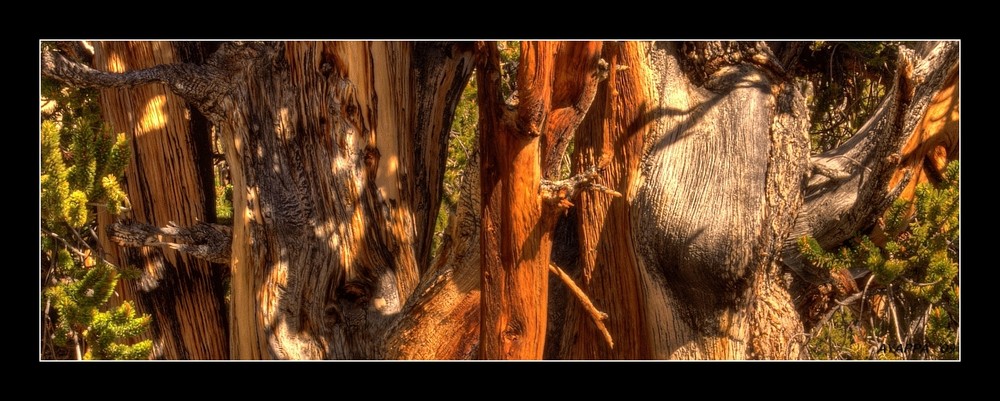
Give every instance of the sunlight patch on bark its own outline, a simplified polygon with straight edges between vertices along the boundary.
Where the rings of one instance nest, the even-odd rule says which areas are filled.
[[[143,111],[142,117],[139,128],[136,132],[136,136],[141,136],[151,131],[165,128],[168,123],[168,114],[165,108],[166,96],[161,94],[150,98]]]

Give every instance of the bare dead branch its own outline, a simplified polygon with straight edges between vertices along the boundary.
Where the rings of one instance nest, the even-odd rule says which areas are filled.
[[[189,227],[180,226],[171,221],[164,227],[156,227],[145,223],[135,222],[116,222],[108,227],[109,235],[112,240],[120,246],[135,247],[162,246],[202,259],[215,263],[228,264],[231,258],[232,232],[229,226],[200,222]],[[169,236],[174,238],[173,242],[163,241],[161,236]]]
[[[43,75],[59,80],[72,85],[83,87],[130,87],[150,83],[164,83],[184,86],[179,80],[183,69],[195,67],[181,64],[161,65],[146,69],[131,71],[123,73],[113,73],[100,71],[85,65],[70,60],[60,54],[49,51],[43,51],[41,57],[41,70]]]
[[[951,70],[958,62],[958,44],[954,42],[941,42],[921,60],[908,49],[901,49],[894,83],[882,104],[852,138],[839,147],[812,158],[810,164],[813,174],[807,183],[804,203],[797,216],[795,225],[784,243],[783,257],[785,265],[809,282],[821,284],[829,281],[829,276],[808,272],[795,241],[804,236],[813,236],[824,249],[831,249],[870,227],[892,203],[909,180],[906,178],[892,188],[889,184],[899,165],[900,157],[899,153],[921,120],[932,98],[945,84]]]
[[[166,84],[170,90],[195,106],[205,115],[215,120],[224,119],[224,111],[218,109],[226,102],[221,102],[232,90],[250,65],[256,65],[265,68],[282,52],[283,44],[267,42],[227,42],[222,45],[201,65],[185,63],[157,65],[153,67],[120,73],[101,71],[70,60],[60,54],[45,50],[41,55],[41,74],[73,85],[83,87],[131,87],[144,84],[157,83]]]
[[[814,327],[813,331],[810,335],[810,337],[816,336],[827,322],[831,319],[834,314],[842,308],[850,305],[862,298],[863,293],[858,292],[842,300],[834,300],[835,306],[825,313],[823,317],[819,319],[818,323]]]
[[[69,251],[71,251],[79,257],[80,257],[81,262],[85,262],[89,257],[94,257],[99,259],[106,264],[111,265],[115,265],[107,260],[102,253],[99,252],[90,247],[74,230],[72,231],[76,236],[77,240],[84,244],[90,252],[89,255],[85,252],[69,243],[68,241],[57,234],[43,228],[42,233],[62,243]],[[72,227],[70,227],[71,231]]]
[[[544,201],[559,208],[568,208],[574,205],[568,200],[573,198],[583,190],[593,190],[607,194],[616,197],[621,197],[622,194],[612,189],[595,182],[600,176],[597,171],[597,166],[592,166],[585,171],[572,177],[562,180],[555,181],[541,180],[540,193]]]
[[[891,285],[889,288],[889,295],[887,298],[888,307],[891,313],[893,325],[894,325],[894,332],[897,338],[898,343],[903,347],[904,358],[906,357],[907,353],[906,347],[907,343],[903,340],[899,324],[899,320],[895,305],[894,293]]]
[[[598,330],[603,334],[606,341],[610,348],[614,348],[613,338],[603,322],[609,316],[595,307],[590,299],[562,269],[550,263],[549,270],[563,281],[563,282],[571,291],[581,303],[584,308],[589,314]]]
[[[68,243],[67,241],[57,234],[53,232],[47,230],[43,228],[42,233],[54,239],[55,239],[64,245],[68,250],[85,259],[88,256],[84,252]]]

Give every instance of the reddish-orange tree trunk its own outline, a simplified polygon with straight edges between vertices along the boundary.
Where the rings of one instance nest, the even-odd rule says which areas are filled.
[[[482,320],[480,336],[481,357],[487,359],[540,359],[543,355],[547,316],[549,263],[552,245],[551,235],[558,214],[564,207],[559,198],[543,197],[542,179],[555,179],[562,150],[589,108],[603,71],[600,56],[601,42],[522,42],[517,81],[519,104],[511,111],[499,92],[499,59],[495,44],[487,44],[479,68],[480,135],[482,206],[481,248],[482,256]]]

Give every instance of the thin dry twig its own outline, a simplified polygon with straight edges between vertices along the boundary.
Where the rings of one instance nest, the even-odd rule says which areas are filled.
[[[819,321],[813,329],[812,337],[816,335],[835,313],[845,306],[848,306],[862,297],[862,293],[855,293],[850,296],[842,300],[834,300],[835,306],[828,311]]]
[[[55,349],[50,338],[53,324],[49,315],[51,305],[51,301],[47,296],[45,306],[43,313],[44,319],[44,329],[42,341],[44,341],[46,347],[49,351],[50,355],[54,358],[56,354]]]
[[[896,337],[900,345],[902,345],[904,352],[904,358],[906,355],[906,342],[904,342],[900,332],[899,321],[895,306],[894,294],[890,285],[889,289],[888,306],[892,314],[892,318],[895,330]]]
[[[109,261],[100,253],[96,251],[83,241],[75,231],[72,231],[78,239],[80,239],[91,253],[90,255],[89,255],[72,245],[65,239],[60,236],[56,233],[43,228],[41,231],[46,235],[59,241],[68,249],[80,257],[82,262],[86,261],[88,257],[96,257],[106,264],[114,266],[114,264]]]
[[[79,249],[72,245],[67,241],[57,234],[42,228],[42,233],[58,241],[63,244],[66,248],[85,260],[88,255]]]
[[[862,292],[862,297],[860,306],[860,310],[858,319],[863,321],[863,315],[865,310],[864,307],[867,292],[869,288],[875,277],[872,273],[866,283]]]
[[[608,318],[607,314],[597,309],[589,298],[575,283],[572,278],[556,265],[550,263],[549,269],[552,273],[559,277],[577,298],[589,314],[597,327],[602,333],[609,347],[613,349],[614,343],[610,333],[602,321]]]
[[[78,338],[77,334],[74,330],[70,333],[74,344],[75,352],[77,360],[83,360],[80,342]]]

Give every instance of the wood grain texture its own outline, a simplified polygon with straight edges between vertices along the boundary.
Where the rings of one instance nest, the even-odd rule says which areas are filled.
[[[380,357],[383,337],[416,287],[430,245],[421,237],[437,213],[435,191],[439,191],[450,116],[472,67],[471,50],[458,44],[389,42],[290,42],[267,44],[256,58],[244,60],[244,68],[230,78],[230,90],[218,104],[231,105],[224,120],[216,121],[224,136],[234,184],[233,326],[234,356],[243,359],[364,359]],[[438,64],[430,63],[425,54],[432,51],[439,55]]]
[[[598,308],[610,316],[605,323],[616,345],[612,350],[602,339],[602,335],[575,302],[568,302],[566,327],[570,334],[564,333],[560,356],[572,359],[639,359],[649,357],[649,343],[646,336],[645,299],[640,286],[637,256],[631,234],[634,227],[631,216],[635,212],[626,198],[614,198],[600,193],[584,192],[577,202],[579,261],[582,277],[579,283]],[[655,99],[649,80],[649,72],[641,57],[645,45],[634,42],[604,45],[603,56],[610,65],[610,78],[600,85],[595,100],[576,137],[572,170],[579,171],[595,164],[601,166],[599,181],[617,191],[627,195],[638,169],[644,139],[652,119],[650,105]],[[620,71],[621,65],[629,68]]]
[[[544,202],[540,190],[544,171],[558,172],[559,155],[553,153],[563,150],[590,107],[601,73],[600,54],[601,44],[594,42],[522,42],[517,80],[519,102],[514,110],[510,110],[500,95],[499,58],[495,43],[482,44],[483,55],[478,66],[479,81],[482,208],[481,248],[482,256],[480,354],[483,359],[540,359],[543,355],[546,332],[548,295],[548,269],[552,245],[552,233],[557,219],[566,203]]]
[[[614,350],[608,347],[575,306],[569,303],[560,356],[570,358],[663,359],[713,359],[776,358],[786,347],[774,345],[794,335],[799,328],[787,289],[780,285],[780,266],[774,264],[774,254],[791,225],[800,195],[797,187],[806,165],[805,118],[803,98],[774,80],[774,72],[763,68],[749,53],[741,57],[717,57],[712,51],[767,53],[762,43],[749,46],[706,45],[697,53],[707,61],[693,64],[678,43],[629,42],[605,46],[604,57],[610,61],[610,80],[601,86],[592,109],[578,133],[574,165],[598,163],[605,184],[626,195],[622,199],[583,194],[577,212],[580,241],[579,260],[583,285],[596,306],[609,314],[608,327],[616,344]],[[772,341],[759,342],[755,336],[774,336]]]
[[[480,225],[479,162],[478,153],[473,153],[467,166],[472,173],[465,175],[460,191],[461,195],[457,210],[450,218],[448,227],[434,265],[422,279],[421,283],[392,327],[387,332],[382,358],[387,359],[423,359],[438,360],[475,359],[479,356],[480,302]]]
[[[214,193],[206,193],[204,182],[213,180],[198,167],[211,154],[205,154],[209,132],[192,125],[192,112],[185,101],[160,84],[150,84],[127,89],[102,89],[101,102],[104,118],[114,132],[126,132],[131,145],[132,158],[125,174],[126,189],[133,209],[125,214],[132,220],[164,226],[170,221],[187,225],[214,220]],[[135,301],[139,312],[152,314],[153,320],[148,337],[154,341],[154,359],[225,359],[229,356],[223,281],[225,271],[206,262],[158,248],[124,249],[105,241],[103,248],[110,250],[119,264],[139,267],[145,273],[140,281],[120,280],[118,290],[123,299]],[[123,72],[182,61],[174,44],[170,42],[97,42],[95,46],[94,66],[101,71]],[[100,231],[112,222],[112,218],[103,212],[99,217]]]
[[[932,98],[920,122],[915,128],[900,153],[901,157],[898,168],[890,180],[889,186],[895,188],[909,172],[913,175],[900,194],[900,199],[913,199],[916,186],[926,182],[939,182],[947,163],[958,159],[959,149],[960,99],[958,66],[954,65],[949,72],[941,88]]]
[[[507,109],[499,90],[499,59],[495,43],[488,43],[477,69],[480,110],[481,197],[481,304],[480,357],[484,359],[540,359],[543,350],[546,319],[547,285],[547,249],[542,249],[540,220],[541,216],[541,200],[537,192],[541,181],[539,138],[543,131],[543,120],[548,108],[550,55],[545,50],[528,45],[523,47],[518,79],[519,90],[523,90],[520,106],[515,113]],[[545,258],[545,266],[539,263]]]

